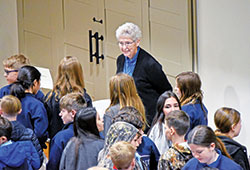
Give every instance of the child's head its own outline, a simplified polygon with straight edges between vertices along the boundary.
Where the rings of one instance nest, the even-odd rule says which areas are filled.
[[[144,127],[145,123],[143,122],[143,118],[140,113],[137,109],[131,106],[127,106],[120,109],[120,111],[118,113],[112,120],[113,123],[120,121],[123,121],[131,124],[137,128],[138,129],[142,129]]]
[[[110,156],[113,163],[117,169],[132,170],[134,169],[135,165],[135,156],[136,148],[131,144],[127,142],[121,141],[112,145],[109,151],[109,156]]]
[[[224,107],[222,107],[215,112],[214,117],[214,121],[218,131],[224,134],[228,134],[231,138],[238,136],[240,132],[241,128],[241,122],[240,113],[236,110],[232,108]]]
[[[29,63],[29,59],[25,57],[26,56],[19,54],[21,55],[14,55],[4,60],[3,63],[5,73],[4,75],[8,83],[9,84],[14,83],[16,81],[18,73],[18,71],[22,66],[30,64]]]
[[[21,111],[21,104],[20,100],[16,97],[11,95],[7,95],[3,97],[0,101],[0,107],[3,117],[8,118],[12,117],[16,117]]]
[[[176,110],[167,114],[167,115],[165,119],[165,125],[166,129],[165,134],[166,132],[167,139],[172,140],[172,138],[174,135],[179,137],[183,136],[184,137],[189,128],[190,124],[189,116],[183,111],[181,110]]]
[[[40,88],[40,81],[41,73],[33,66],[26,65],[26,66],[21,67],[18,74],[17,81],[12,85],[11,90],[11,94],[19,98],[20,99],[25,96],[25,91],[30,89],[33,94],[36,94]]]
[[[59,90],[61,94],[59,95],[63,96],[68,93],[73,92],[83,92],[84,87],[85,87],[84,83],[84,79],[83,72],[81,64],[77,58],[78,57],[70,56],[65,56],[61,61],[58,67],[58,69],[57,78],[55,86],[53,90]]]
[[[103,151],[99,153],[100,160],[98,165],[107,167],[112,168],[113,166],[113,164],[110,158],[111,157],[108,157],[110,147],[114,144],[120,141],[123,141],[128,142],[132,144],[132,142],[137,142],[133,139],[135,139],[139,130],[136,127],[129,123],[121,121],[120,121],[113,123],[110,127],[105,138],[105,142]]]
[[[209,164],[213,163],[211,161],[215,159],[216,152],[215,148],[217,148],[221,150],[223,154],[229,157],[230,157],[227,152],[224,145],[221,141],[221,140],[217,138],[214,132],[210,127],[202,125],[197,125],[188,135],[188,144],[191,150],[194,157],[200,161],[198,162]]]
[[[151,127],[151,129],[149,132],[151,131],[155,124],[159,123],[160,124],[159,129],[159,138],[163,133],[163,129],[161,125],[163,122],[164,124],[165,117],[167,114],[174,110],[181,110],[181,105],[179,100],[175,93],[171,91],[166,91],[160,95],[157,101],[156,106],[156,113],[153,120]]]
[[[132,140],[131,143],[136,147],[137,147],[141,144],[142,140],[143,130],[142,130],[145,125],[145,124],[141,115],[137,109],[133,107],[129,106],[122,108],[118,113],[113,119],[113,123],[121,121],[122,122],[126,122],[133,125],[135,127],[139,130],[136,135]]]
[[[201,81],[199,75],[196,73],[188,71],[189,72],[183,72],[177,75],[176,78],[176,85],[175,90],[177,94],[180,99],[181,104],[183,105],[191,101],[191,99],[197,99],[202,100]]]
[[[137,92],[136,86],[134,81],[133,77],[123,73],[119,73],[112,77],[111,78],[109,83],[110,97],[111,102],[110,106],[112,106],[116,104],[120,104],[120,108],[122,108],[126,106],[132,106],[136,108],[140,112],[143,117],[144,122],[146,122],[146,119],[144,106]]]
[[[60,115],[62,119],[64,124],[66,124],[72,122],[73,122],[75,115],[80,109],[87,106],[86,102],[83,95],[80,93],[70,93],[64,96],[60,99],[60,106],[61,112],[60,110],[59,117]]]
[[[111,78],[109,84],[110,92],[110,96],[111,102],[114,101],[117,103],[121,103],[127,100],[127,98],[131,98],[133,96],[131,95],[136,95],[137,93],[136,87],[134,81],[132,77],[126,74],[122,73],[119,73],[112,77]]]
[[[163,122],[166,115],[172,111],[175,110],[181,110],[181,106],[178,98],[175,94],[174,92],[170,91],[166,91],[160,95],[157,101],[156,107],[157,111],[157,112],[154,118],[153,124],[154,124],[158,121]]]
[[[9,140],[10,140],[11,135],[12,131],[12,126],[11,122],[7,120],[7,119],[0,116],[0,145],[1,145]]]
[[[80,134],[89,135],[87,134],[92,134],[99,137],[99,133],[97,125],[97,112],[95,108],[91,107],[84,107],[78,111],[75,116],[74,121],[74,128],[75,136],[77,136]]]

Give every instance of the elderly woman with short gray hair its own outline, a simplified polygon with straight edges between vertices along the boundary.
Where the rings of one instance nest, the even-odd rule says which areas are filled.
[[[145,108],[147,120],[148,124],[151,125],[154,116],[156,112],[156,103],[159,96],[164,92],[168,90],[172,90],[172,87],[169,82],[164,72],[163,72],[161,64],[151,55],[139,46],[142,35],[140,28],[136,25],[132,23],[125,23],[119,27],[116,31],[116,39],[117,37],[119,47],[122,53],[117,59],[117,69],[116,73],[122,72],[127,74],[133,77],[139,94],[141,98]],[[149,129],[147,127],[146,131]]]

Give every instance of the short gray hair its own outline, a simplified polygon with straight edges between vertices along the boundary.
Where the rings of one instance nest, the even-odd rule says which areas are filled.
[[[116,37],[118,41],[120,37],[123,36],[128,37],[132,39],[134,41],[141,39],[142,35],[140,28],[136,25],[132,23],[127,22],[127,23],[124,24],[118,27],[118,29],[116,31]]]

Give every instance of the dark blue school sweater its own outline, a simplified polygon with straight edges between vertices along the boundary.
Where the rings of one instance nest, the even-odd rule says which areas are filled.
[[[236,163],[232,160],[223,155],[222,155],[220,150],[217,150],[217,152],[219,155],[219,156],[216,161],[210,164],[201,163],[195,158],[190,159],[182,169],[183,170],[199,170],[205,167],[216,168],[218,168],[220,170],[242,170],[242,167]]]
[[[190,127],[185,137],[187,137],[188,133],[195,127],[198,125],[208,125],[208,121],[207,116],[208,112],[204,104],[203,105],[203,109],[202,108],[200,104],[198,103],[194,103],[196,104],[186,104],[181,107],[182,110],[186,112],[189,116],[190,120]],[[204,112],[203,110],[204,109]]]
[[[40,167],[40,159],[38,154],[32,143],[29,141],[19,141],[17,142],[13,142],[10,144],[3,146],[2,144],[0,147],[0,168],[1,170],[5,168],[6,167],[10,168],[25,167],[26,170],[38,170]]]
[[[60,161],[62,153],[68,142],[74,135],[73,124],[73,122],[70,123],[64,126],[64,128],[56,134],[53,138],[51,142],[50,154],[49,155],[49,160],[46,167],[47,170],[55,170],[59,169]]]
[[[1,88],[0,91],[0,98],[1,98],[6,95],[10,95],[11,87],[13,84],[8,84],[10,85],[7,85]],[[44,95],[40,89],[37,93],[36,95],[35,93],[35,98],[36,98],[42,102],[43,102],[44,96]]]
[[[26,128],[28,128],[32,129],[39,140],[40,143],[43,148],[46,148],[45,141],[47,140],[48,134],[47,130],[48,126],[48,120],[46,110],[43,103],[34,97],[34,95],[30,93],[26,93],[24,97],[21,100],[22,107],[22,111],[17,117],[17,121],[18,121],[23,124]]]
[[[156,170],[157,168],[158,163],[160,156],[160,154],[156,146],[152,140],[146,136],[143,136],[142,138],[142,142],[137,149],[137,153],[141,156],[141,158],[144,162],[145,163],[148,170]]]
[[[40,157],[40,158],[41,165],[44,159],[43,155],[43,151],[37,138],[35,134],[34,135],[34,131],[28,128],[25,128],[20,122],[16,121],[11,121],[13,129],[12,128],[11,139],[13,141],[31,141],[38,153]]]

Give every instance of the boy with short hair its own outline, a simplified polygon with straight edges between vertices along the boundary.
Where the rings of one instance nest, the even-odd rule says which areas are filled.
[[[8,59],[3,60],[4,72],[4,77],[6,78],[8,85],[5,86],[0,89],[0,98],[1,98],[6,95],[9,95],[10,93],[11,87],[13,83],[17,81],[18,72],[21,67],[25,65],[29,65],[30,63],[29,59],[23,55],[21,54],[17,55],[14,55],[10,57],[6,58]],[[43,102],[44,94],[39,90],[35,96],[36,98],[42,102]]]
[[[59,168],[61,156],[63,151],[66,146],[68,141],[74,136],[73,123],[75,115],[81,108],[86,107],[87,107],[87,104],[85,100],[83,95],[80,93],[69,93],[61,98],[59,104],[60,102],[60,108],[61,110],[59,114],[61,117],[65,125],[63,129],[56,134],[53,138],[51,142],[51,147],[49,157],[49,161],[48,161],[46,169],[50,170],[51,169],[55,170]]]
[[[10,90],[11,86],[14,82],[16,82],[18,74],[19,69],[23,66],[29,64],[29,59],[27,58],[23,55],[14,55],[10,57],[4,60],[3,59],[4,73],[4,77],[6,78],[8,85],[5,86],[0,89],[0,98],[1,98],[6,95],[8,95],[10,94]]]
[[[0,169],[17,168],[31,170],[35,169],[39,169],[40,165],[40,161],[39,156],[33,145],[30,141],[22,141],[12,142],[10,139],[12,131],[12,126],[11,122],[4,118],[0,116]]]
[[[114,170],[117,169],[129,170],[133,170],[135,166],[135,157],[136,147],[131,144],[127,142],[121,141],[114,144],[110,147],[109,154],[114,165]]]
[[[11,95],[7,95],[0,99],[0,115],[10,121],[12,125],[12,131],[10,139],[13,141],[31,141],[38,153],[40,157],[40,161],[41,165],[44,159],[43,155],[43,151],[37,138],[33,130],[30,129],[25,127],[21,123],[17,121],[17,115],[21,113],[22,108],[21,107],[21,103],[17,97]]]
[[[184,111],[180,110],[176,110],[167,114],[165,118],[165,125],[166,129],[165,133],[168,139],[172,142],[172,146],[165,153],[161,155],[158,165],[158,170],[170,170],[181,169],[185,164],[188,160],[192,158],[192,154],[187,144],[187,142],[185,142],[185,135],[189,129],[190,123],[189,117]]]
[[[14,55],[4,60],[3,61],[4,71],[5,71],[4,75],[9,85],[10,84],[11,84],[15,82],[17,78],[18,72],[18,71],[22,66],[30,64],[29,59],[24,56],[25,55],[19,54],[21,55]]]

